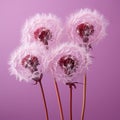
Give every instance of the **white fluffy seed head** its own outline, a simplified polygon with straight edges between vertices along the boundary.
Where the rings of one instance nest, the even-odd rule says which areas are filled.
[[[33,77],[35,77],[36,74],[36,77],[40,75],[41,73],[45,71],[44,66],[45,58],[44,60],[45,56],[45,51],[43,46],[39,44],[35,43],[27,43],[29,44],[25,44],[21,46],[12,53],[9,61],[10,68],[9,69],[11,75],[15,75],[18,80],[20,81],[24,80],[25,81],[31,81]],[[30,70],[25,68],[22,64],[23,57],[24,58],[28,55],[37,57],[40,65],[38,65],[38,71],[37,71],[33,73],[32,74]]]
[[[94,28],[94,32],[93,34],[89,36],[89,40],[87,44],[91,44],[96,43],[102,39],[106,36],[106,28],[108,24],[108,22],[104,17],[104,16],[100,14],[100,13],[95,10],[92,11],[92,10],[85,8],[87,9],[82,9],[79,11],[71,15],[70,14],[70,18],[69,16],[66,23],[66,28],[65,28],[67,32],[67,34],[69,38],[69,40],[73,41],[80,44],[84,44],[82,39],[78,34],[76,29],[78,25],[80,25],[82,23],[87,23],[93,26]]]
[[[61,25],[62,27],[60,19],[56,16],[52,14],[36,14],[36,15],[27,20],[26,21],[23,27],[22,32],[22,37],[21,42],[23,43],[37,41],[35,38],[34,33],[37,29],[41,28],[45,28],[49,30],[50,30],[50,31],[52,35],[51,39],[49,40],[48,41],[48,47],[51,48],[56,45],[59,41],[61,36],[62,29]],[[43,44],[42,41],[41,43]]]
[[[76,44],[72,42],[70,43],[66,43],[62,44],[57,47],[52,51],[50,56],[49,57],[49,62],[50,60],[48,67],[49,68],[50,68],[53,74],[56,79],[63,82],[64,83],[72,82],[76,82],[78,78],[77,77],[88,69],[88,67],[91,63],[90,54],[87,52],[86,51],[83,47],[81,47]],[[67,56],[70,55],[74,57],[78,62],[78,65],[74,73],[73,71],[71,75],[69,75],[65,74],[59,63],[59,61],[62,57]]]

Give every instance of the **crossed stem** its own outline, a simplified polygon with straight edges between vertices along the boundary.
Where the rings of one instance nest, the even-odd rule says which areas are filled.
[[[42,72],[39,79],[33,79],[36,83],[35,84],[39,83],[42,95],[44,107],[46,116],[46,120],[49,120],[48,111],[45,97],[44,91],[41,80],[42,80],[43,75]]]
[[[68,85],[69,85],[69,91],[70,89],[69,96],[69,110],[70,120],[72,120],[73,115],[72,117],[73,114],[72,109],[72,87],[76,88],[76,87],[75,83],[77,83],[77,82],[69,83],[71,82],[65,84]]]
[[[83,98],[82,109],[81,116],[81,120],[84,120],[85,111],[86,103],[86,94],[87,82],[87,77],[85,73],[83,83]]]
[[[61,120],[64,120],[64,116],[63,112],[62,105],[60,97],[59,89],[57,84],[56,79],[54,79],[54,83],[56,94],[58,101],[59,108],[60,112],[60,116]]]
[[[72,120],[72,85],[69,85],[70,91],[70,96],[69,100],[71,101],[69,101],[70,105],[70,120]]]

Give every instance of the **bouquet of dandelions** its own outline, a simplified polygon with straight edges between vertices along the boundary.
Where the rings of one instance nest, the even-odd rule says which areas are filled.
[[[42,79],[45,72],[49,70],[52,74],[54,79],[54,84],[60,112],[60,116],[61,120],[64,120],[64,116],[63,111],[60,95],[59,89],[57,81],[64,83],[64,85],[69,86],[70,91],[69,104],[70,102],[69,109],[70,120],[72,120],[72,89],[75,88],[77,84],[83,84],[83,99],[81,116],[80,120],[84,120],[85,107],[86,103],[86,86],[87,82],[86,73],[88,67],[91,63],[92,55],[91,57],[90,50],[92,49],[92,45],[97,43],[106,36],[106,27],[108,24],[104,17],[95,10],[93,11],[89,9],[81,9],[81,10],[67,18],[67,19],[63,29],[62,24],[59,18],[52,14],[38,14],[31,18],[27,20],[22,30],[21,46],[11,54],[11,57],[9,63],[10,67],[9,69],[11,74],[14,75],[21,81],[23,80],[28,82],[35,81],[35,85],[39,83],[41,90],[44,105],[46,116],[46,120],[49,120],[49,118],[47,106],[43,87],[42,83]],[[80,82],[80,77],[84,76],[83,83]]]

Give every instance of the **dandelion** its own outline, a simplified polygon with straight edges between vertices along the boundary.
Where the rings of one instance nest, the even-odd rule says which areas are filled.
[[[78,12],[73,14],[69,17],[67,22],[66,25],[67,34],[69,38],[69,40],[71,40],[80,45],[80,46],[84,46],[87,52],[88,52],[91,47],[92,49],[92,45],[97,43],[106,36],[106,28],[108,24],[107,20],[105,19],[103,15],[99,13],[95,10],[93,11],[89,9],[82,9]],[[84,76],[83,85],[83,101],[82,105],[81,120],[84,120],[85,107],[86,103],[86,92],[87,76],[85,72]]]
[[[10,68],[10,70],[9,68],[11,74],[16,76],[20,81],[24,80],[25,81],[32,81],[30,80],[35,79],[35,77],[39,77],[40,75],[44,70],[43,62],[44,60],[43,61],[44,57],[44,53],[40,50],[44,50],[45,49],[41,46],[35,43],[31,43],[33,44],[26,44],[21,46],[11,54],[11,57],[9,62]]]
[[[89,67],[88,66],[91,62],[89,53],[87,53],[85,49],[83,47],[79,47],[79,46],[73,43],[65,43],[59,46],[51,52],[51,56],[49,57],[50,61],[49,66],[50,67],[54,77],[55,77],[55,79],[60,81],[69,86],[70,90],[70,120],[72,120],[72,87],[74,86],[76,89],[76,85],[74,85],[80,82],[76,80],[78,77],[78,75],[82,74],[83,71],[87,71],[85,70]]]
[[[10,67],[10,69],[9,69],[12,75],[14,75],[21,81],[23,80],[28,82],[29,80],[29,82],[33,80],[37,83],[35,84],[39,83],[42,94],[42,96],[44,104],[46,115],[46,120],[49,120],[48,116],[48,112],[45,98],[44,91],[41,81],[43,76],[43,72],[45,71],[44,65],[43,65],[45,61],[45,51],[43,46],[39,44],[35,43],[29,43],[21,46],[16,50],[12,53],[9,63]]]
[[[59,42],[61,33],[62,32],[61,21],[60,22],[59,18],[52,14],[37,14],[31,18],[27,20],[26,21],[25,25],[23,26],[22,33],[22,43],[29,42],[38,41],[40,42],[48,48],[52,48],[54,46]]]
[[[53,73],[57,80],[61,81],[66,84],[67,83],[69,83],[76,82],[77,76],[78,75],[82,74],[84,70],[85,70],[89,67],[88,66],[91,62],[90,58],[90,54],[86,52],[84,48],[82,47],[80,47],[76,44],[72,42],[73,43],[65,43],[57,47],[51,52],[51,55],[49,59],[50,59],[50,63],[49,65],[51,69],[52,73]]]
[[[71,40],[78,43],[78,44],[86,46],[90,48],[91,48],[91,45],[99,41],[105,37],[106,35],[106,28],[108,24],[107,20],[104,17],[104,16],[99,13],[95,10],[93,11],[89,9],[81,9],[80,11],[71,15],[68,19],[66,25],[67,33],[70,39]]]

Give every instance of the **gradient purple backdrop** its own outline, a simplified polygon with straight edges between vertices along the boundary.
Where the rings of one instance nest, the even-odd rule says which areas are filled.
[[[87,100],[87,103],[85,115],[85,120],[120,120],[120,69],[120,57],[119,53],[120,49],[120,32],[119,34],[120,16],[119,14],[120,10],[120,1],[118,0],[58,0],[0,0],[0,120],[45,120],[45,116],[44,111],[43,104],[39,87],[25,82],[18,82],[14,76],[10,76],[8,70],[8,60],[12,51],[17,48],[20,44],[21,30],[22,26],[25,21],[25,19],[37,13],[53,13],[60,17],[64,21],[66,17],[71,13],[82,8],[96,9],[103,14],[109,20],[110,24],[107,30],[108,36],[97,45],[94,49],[93,53],[95,57],[93,60],[93,64],[90,68],[88,72]],[[46,95],[49,112],[50,120],[60,120],[58,107],[54,89],[52,77],[48,75],[43,78],[43,83]],[[77,89],[73,90],[74,93],[73,98],[73,120],[80,120],[81,105],[82,99],[82,86],[78,85]],[[63,106],[64,106],[65,120],[69,120],[69,108],[68,97],[69,89],[65,86],[63,84],[59,83]]]

